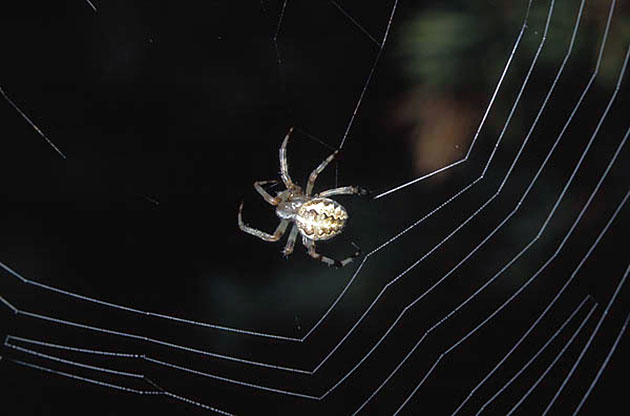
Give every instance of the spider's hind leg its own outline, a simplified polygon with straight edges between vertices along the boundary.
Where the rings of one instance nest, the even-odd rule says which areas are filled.
[[[317,253],[315,246],[315,241],[303,238],[303,243],[308,250],[308,254],[312,257],[321,261],[329,266],[333,265],[339,268],[343,267],[350,263],[361,254],[361,250],[353,242],[353,246],[357,249],[355,253],[348,257],[340,261]]]

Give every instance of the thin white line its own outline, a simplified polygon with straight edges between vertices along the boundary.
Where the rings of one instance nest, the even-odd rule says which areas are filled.
[[[98,11],[97,10],[93,3],[89,0],[86,0],[86,2],[90,5],[94,12]]]
[[[14,340],[20,342],[35,345],[51,348],[66,350],[76,352],[94,354],[106,356],[110,356],[124,358],[138,358],[141,356],[137,354],[131,354],[118,352],[104,351],[82,348],[78,348],[47,342],[16,336],[11,335],[7,335],[5,342]]]
[[[142,374],[120,371],[102,367],[94,366],[64,359],[53,355],[46,354],[12,344],[5,340],[4,346],[31,355],[49,360],[71,365],[96,371],[134,378],[145,378]]]
[[[10,309],[11,309],[14,314],[16,314],[18,313],[18,309],[14,307],[11,303],[4,298],[5,297],[0,296],[0,302],[6,306]]]
[[[269,364],[262,362],[248,360],[210,352],[178,344],[168,342],[153,338],[131,333],[130,332],[116,331],[53,317],[23,310],[18,310],[18,314],[63,325],[75,327],[97,332],[109,334],[137,340],[168,347],[201,355],[229,361],[261,367],[290,372],[295,373],[310,374],[309,371],[280,366]]]
[[[340,151],[344,145],[357,113],[365,95],[368,87],[373,77],[375,70],[383,51],[390,31],[391,26],[398,3],[398,0],[395,0],[386,27],[381,44],[380,45],[372,66],[370,70],[366,81],[353,111],[351,117],[342,137],[339,147]]]
[[[467,156],[459,160],[448,165],[428,173],[421,176],[411,181],[381,193],[375,196],[374,199],[378,199],[388,195],[420,181],[424,180],[449,169],[458,165],[466,161],[467,160]],[[474,140],[471,146],[474,145]],[[497,87],[501,86],[499,84]]]
[[[283,4],[279,18],[274,36],[273,38],[274,42],[277,42],[277,39],[279,35],[285,12],[288,0],[284,0]]]
[[[583,306],[591,297],[588,294],[574,311],[552,335],[520,369],[492,396],[482,405],[475,415],[477,416],[490,404],[504,391],[539,357],[568,324]]]
[[[586,323],[590,318],[597,306],[595,303],[591,309],[588,315],[584,319],[580,325],[556,356],[539,377],[533,384],[510,410],[506,416],[511,415],[522,403],[540,383],[557,362],[564,354],[573,342],[577,336],[581,331]]]
[[[390,194],[399,190],[428,178],[466,161],[467,160],[475,145],[481,130],[484,125],[508,70],[520,42],[523,34],[526,28],[532,1],[533,0],[529,0],[522,26],[519,34],[505,66],[493,93],[489,103],[474,136],[470,146],[464,158],[449,165],[438,169],[389,190],[381,193],[374,197],[374,200]]]
[[[581,362],[582,359],[589,348],[594,338],[597,334],[603,322],[607,316],[612,305],[616,298],[630,271],[630,263],[625,271],[623,277],[618,284],[614,293],[608,303],[594,330],[589,338],[569,372],[566,376],[561,385],[545,409],[542,415],[545,416],[549,411],[575,371],[577,367]]]
[[[0,92],[4,97],[9,104],[22,116],[41,137],[64,159],[67,158],[65,154],[45,135],[23,111],[19,108],[15,102],[11,100],[5,92],[1,86],[0,88]]]
[[[177,365],[169,362],[155,359],[145,355],[141,355],[133,358],[140,358],[151,363],[210,378],[215,380],[250,388],[271,392],[284,394],[290,396],[314,400],[318,399],[317,397],[273,388],[257,384],[244,382],[233,379],[212,374]],[[107,368],[93,366],[75,361],[65,359],[25,348],[9,343],[5,340],[5,346],[27,354],[46,359],[96,371],[134,378],[145,378],[142,374],[124,372]],[[74,350],[75,348],[56,344],[56,348],[66,350]],[[101,352],[94,352],[93,350],[89,352],[101,355]]]
[[[590,394],[592,390],[600,378],[607,365],[616,349],[620,340],[628,325],[630,319],[630,315],[629,313],[617,336],[605,359],[599,369],[595,377],[587,390],[581,400],[577,407],[573,413],[573,416],[577,415],[580,410]]]
[[[63,376],[77,380],[86,382],[104,387],[108,387],[113,389],[137,394],[141,395],[150,394],[158,395],[163,393],[156,391],[140,390],[105,382],[72,374],[46,367],[37,365],[19,360],[9,358],[6,360],[14,363],[43,371]]]
[[[279,48],[277,40],[279,35],[284,16],[287,3],[288,0],[284,0],[283,4],[277,25],[275,33],[273,37],[273,41],[276,53],[276,54],[278,65],[282,65],[281,58]]]
[[[186,398],[181,396],[176,395],[164,389],[148,379],[145,378],[146,381],[160,389],[161,390],[139,390],[97,380],[65,372],[15,359],[8,358],[5,360],[22,366],[58,375],[107,388],[140,395],[163,395],[174,398],[180,401],[195,405],[202,408],[216,412],[216,413],[228,416],[234,416],[234,414]]]
[[[320,400],[321,397],[299,393],[291,391],[264,386],[260,384],[249,383],[226,377],[218,376],[214,374],[208,373],[167,362],[168,361],[162,361],[146,356],[141,357],[146,361],[182,371],[193,374],[214,379],[220,381],[241,386],[285,395],[300,398],[314,400]]]
[[[169,392],[142,374],[123,372],[102,367],[98,367],[42,353],[7,343],[8,338],[17,339],[35,344],[64,350],[85,352],[98,355],[108,355],[108,352],[85,349],[44,342],[35,341],[13,336],[8,336],[5,340],[5,346],[9,347],[27,354],[52,361],[60,362],[74,366],[121,376],[136,378],[141,378],[161,391],[147,391],[134,389],[114,384],[106,383],[91,379],[73,375],[48,368],[34,365],[17,360],[9,360],[30,367],[99,385],[137,394],[152,394],[157,395],[162,394],[199,407],[225,415],[232,415],[232,414],[217,408],[206,405],[184,397]],[[133,354],[115,354],[116,358],[125,357],[146,359],[146,357]]]
[[[375,44],[379,47],[382,45],[363,27],[363,26],[340,6],[336,1],[332,0],[330,0],[331,5],[332,4],[349,20],[364,34]]]
[[[32,355],[42,358],[67,364],[128,377],[144,378],[143,374],[127,373],[101,367],[96,367],[70,360],[66,360],[58,357],[45,354],[9,343],[7,340],[12,339],[20,340],[27,343],[69,351],[76,351],[96,355],[112,355],[118,358],[128,358],[141,359],[147,362],[205,377],[220,381],[245,387],[253,388],[265,391],[284,394],[296,397],[314,400],[320,399],[314,396],[288,391],[281,390],[257,384],[249,383],[204,372],[175,364],[167,361],[160,360],[141,354],[118,353],[114,355],[108,352],[74,347],[46,342],[32,340],[8,335],[5,341],[5,346]]]
[[[0,261],[0,267],[24,283],[31,285],[60,294],[89,302],[137,314],[159,318],[193,325],[243,334],[290,341],[302,341],[301,339],[268,334],[228,327],[196,321],[152,312],[145,311],[117,304],[78,294],[33,280],[24,277],[16,271]],[[3,299],[0,296],[0,301]]]

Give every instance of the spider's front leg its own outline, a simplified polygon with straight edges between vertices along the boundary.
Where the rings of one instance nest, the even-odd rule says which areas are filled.
[[[273,234],[270,234],[248,226],[243,222],[242,217],[243,202],[242,201],[239,208],[238,217],[238,224],[240,229],[245,232],[252,235],[257,237],[265,241],[272,242],[276,242],[281,238],[285,231],[289,223],[289,220],[282,220],[278,226]]]
[[[307,196],[311,195],[311,193],[314,187],[316,179],[321,172],[338,156],[339,150],[337,149],[323,161],[322,161],[320,165],[312,171],[309,177],[305,191]]]
[[[290,177],[289,172],[287,157],[287,145],[290,137],[293,131],[293,127],[291,127],[285,137],[279,151],[280,167],[280,172],[282,180],[286,187],[290,189],[294,187],[294,183]]]
[[[308,249],[308,254],[312,257],[321,261],[329,266],[333,265],[336,267],[340,268],[350,263],[361,254],[361,250],[353,242],[353,246],[358,250],[354,254],[340,261],[331,258],[317,253],[315,246],[315,242],[309,239],[303,238],[303,242],[304,246]]]
[[[265,190],[262,186],[269,184],[276,184],[279,182],[275,180],[267,180],[265,181],[257,181],[253,184],[256,190],[270,205],[277,206],[281,202],[280,198],[274,197]]]

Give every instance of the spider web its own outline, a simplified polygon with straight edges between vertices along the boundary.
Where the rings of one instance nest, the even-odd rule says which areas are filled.
[[[628,318],[626,244],[628,177],[627,63],[629,58],[626,3],[534,1],[469,8],[457,2],[437,7],[415,2],[295,2],[283,0],[242,5],[211,4],[202,8],[123,2],[49,2],[36,6],[3,5],[6,68],[2,69],[3,120],[2,161],[5,190],[0,290],[4,344],[1,354],[8,413],[37,414],[81,409],[100,414],[156,411],[171,414],[296,414],[508,414],[600,412],[611,402],[620,403]],[[318,249],[339,258],[349,254],[355,241],[366,254],[340,271],[317,264],[299,247],[287,261],[280,254],[281,246],[266,244],[237,231],[236,208],[243,198],[248,223],[272,231],[276,220],[251,187],[252,181],[277,178],[277,150],[289,126],[297,128],[288,149],[291,174],[299,183],[335,147],[343,147],[342,159],[318,180],[317,189],[356,184],[374,190],[373,200],[338,198],[348,209],[352,221],[345,233]]]

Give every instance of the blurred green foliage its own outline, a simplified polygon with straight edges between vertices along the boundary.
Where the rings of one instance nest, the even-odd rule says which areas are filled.
[[[449,3],[448,7],[419,8],[416,14],[403,23],[396,47],[402,71],[411,83],[421,83],[424,88],[448,89],[454,91],[486,90],[488,86],[493,84],[500,73],[507,57],[506,52],[510,50],[522,24],[527,5],[525,1],[499,2],[495,5],[489,2],[470,2],[461,1]],[[580,1],[554,1],[549,30],[543,51],[538,62],[539,67],[556,67],[564,58],[580,6]],[[610,2],[586,2],[571,60],[592,63],[596,58],[595,53],[600,42]],[[628,4],[618,4],[613,12],[627,17],[614,19],[608,39],[615,40],[606,47],[607,59],[603,60],[598,82],[608,85],[616,80],[617,69],[623,60],[625,46],[618,43],[630,40],[630,20],[628,16]],[[532,2],[527,25],[518,54],[532,57],[539,46],[551,2]],[[515,65],[530,65],[528,60],[517,61]]]

